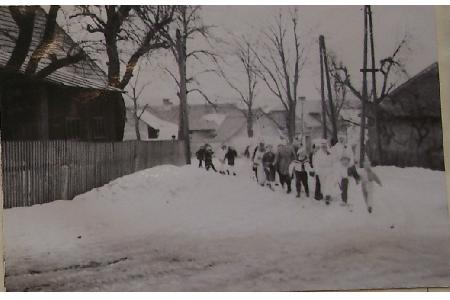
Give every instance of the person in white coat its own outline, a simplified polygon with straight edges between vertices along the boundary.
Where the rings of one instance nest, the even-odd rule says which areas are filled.
[[[261,141],[255,150],[253,156],[253,165],[256,170],[256,178],[258,183],[262,186],[264,186],[266,182],[266,176],[263,163],[263,157],[266,151],[264,142]]]
[[[217,158],[219,161],[219,173],[223,175],[227,174],[225,173],[226,169],[225,164],[225,156],[227,152],[227,146],[223,144],[217,152]]]
[[[315,194],[314,198],[317,200],[322,200],[324,197],[328,206],[330,199],[330,185],[328,176],[332,168],[333,162],[329,152],[328,153],[327,144],[325,140],[320,143],[320,147],[314,155],[313,158],[313,162],[315,177],[316,179]]]
[[[370,161],[366,158],[364,162],[363,169],[361,172],[361,178],[362,184],[361,184],[363,196],[369,213],[372,213],[373,207],[374,187],[374,183],[376,183],[380,186],[382,186],[382,184],[379,178],[376,173],[372,170]]]
[[[349,176],[354,177],[356,183],[359,183],[360,177],[356,169],[354,157],[353,150],[352,148],[347,146],[345,142],[345,137],[339,137],[337,142],[330,150],[330,154],[332,158],[334,166],[336,170],[335,175],[337,178],[338,184],[341,190],[341,198],[344,204],[347,204],[347,199],[349,180]]]

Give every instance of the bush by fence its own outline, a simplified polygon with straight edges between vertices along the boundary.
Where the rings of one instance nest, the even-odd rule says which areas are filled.
[[[3,180],[4,208],[27,206],[45,203],[60,199],[71,199],[75,196],[96,187],[101,186],[114,179],[143,169],[163,164],[170,164],[181,165],[185,163],[183,151],[183,145],[181,141],[132,141],[103,143],[68,141],[1,141]]]

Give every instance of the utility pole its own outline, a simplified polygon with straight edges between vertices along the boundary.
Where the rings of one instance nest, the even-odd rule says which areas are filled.
[[[378,159],[381,159],[382,155],[382,151],[381,142],[379,135],[379,127],[378,118],[377,113],[378,115],[377,95],[377,86],[376,75],[380,70],[376,68],[375,61],[374,38],[373,29],[372,14],[371,7],[369,4],[368,9],[368,21],[370,38],[371,50],[371,63],[372,85],[372,93],[374,106],[373,104],[372,108],[376,110],[372,112],[375,114],[375,123],[374,125],[376,129],[376,145],[377,149]]]
[[[178,58],[180,66],[179,68],[180,84],[180,93],[179,97],[180,101],[180,110],[181,118],[179,126],[182,128],[179,130],[179,134],[184,143],[184,151],[186,162],[186,164],[191,164],[191,151],[190,146],[189,123],[189,119],[187,99],[186,74],[186,40],[182,37],[179,29],[177,29],[176,34],[176,45],[178,54]]]
[[[320,61],[320,65],[321,85],[321,95],[322,115],[322,127],[323,131],[322,136],[323,139],[327,139],[327,131],[326,110],[325,98],[324,85],[324,66],[322,51],[322,45],[324,37],[321,34],[319,37],[319,45]]]
[[[337,118],[334,105],[333,103],[331,85],[330,75],[329,71],[327,55],[325,41],[323,34],[319,38],[320,51],[321,57],[321,71],[322,95],[322,105],[326,104],[325,103],[324,95],[323,76],[324,72],[327,86],[328,104],[329,104],[330,120],[332,127],[332,137],[335,142],[337,142],[338,129],[337,126]],[[323,110],[324,112],[324,107]]]
[[[363,68],[359,71],[363,73],[362,88],[362,105],[361,110],[360,133],[360,167],[363,167],[366,152],[365,147],[366,117],[367,119],[367,104],[369,101],[367,86],[367,73],[372,73],[372,94],[375,103],[377,97],[376,90],[376,73],[380,70],[375,68],[375,58],[374,49],[373,32],[371,7],[365,4],[364,9],[364,38],[363,61]],[[371,66],[370,70],[367,66],[368,62],[368,42],[370,42],[371,52]],[[371,39],[368,41],[369,37]]]

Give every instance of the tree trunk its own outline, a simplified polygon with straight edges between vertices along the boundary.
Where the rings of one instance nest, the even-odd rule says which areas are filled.
[[[187,97],[186,74],[186,40],[181,38],[181,34],[178,29],[176,33],[177,50],[178,56],[179,54],[178,64],[180,80],[180,89],[179,93],[180,105],[180,124],[181,134],[178,138],[184,140],[184,149],[186,164],[191,164],[190,136],[189,133],[189,121],[188,110]]]
[[[330,117],[330,121],[332,129],[332,143],[336,143],[338,138],[337,139],[338,134],[337,119],[334,103],[333,104],[331,85],[330,74],[328,64],[328,58],[326,50],[325,41],[323,36],[321,36],[322,49],[323,53],[323,59],[325,76],[327,87],[329,105]]]
[[[288,135],[289,143],[293,143],[296,133],[295,123],[296,119],[296,103],[295,101],[291,101],[288,112],[288,125],[287,123],[288,131]]]
[[[117,42],[114,32],[105,32],[105,36],[106,50],[108,58],[108,83],[113,87],[119,88],[120,82],[120,62],[118,50],[117,46]],[[117,112],[118,118],[115,125],[116,136],[116,140],[120,141],[123,140],[124,130],[126,119],[126,108],[124,100],[121,95],[114,98]]]
[[[134,120],[135,128],[136,138],[139,142],[141,139],[139,127],[138,108],[137,105],[137,99],[133,99],[134,109]]]
[[[254,134],[253,127],[253,112],[251,108],[248,108],[247,117],[247,133],[249,138],[252,138]]]

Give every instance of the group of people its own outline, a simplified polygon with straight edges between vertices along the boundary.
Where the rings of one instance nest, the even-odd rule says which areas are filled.
[[[213,162],[214,152],[210,144],[205,144],[199,148],[199,149],[196,153],[197,160],[199,161],[199,168],[203,168],[203,162],[207,171],[211,169],[214,171],[224,175],[231,175],[236,176],[235,161],[238,155],[236,150],[232,146],[222,145],[216,155],[219,161],[218,171]]]
[[[381,181],[372,169],[367,157],[362,168],[357,170],[353,149],[346,144],[343,136],[329,142],[324,140],[315,141],[310,152],[303,145],[287,144],[278,144],[276,151],[272,145],[266,145],[262,139],[251,153],[248,146],[243,155],[252,161],[254,176],[259,185],[275,190],[275,186],[281,186],[288,194],[292,192],[292,181],[294,181],[296,190],[296,197],[301,198],[302,191],[308,199],[310,195],[310,177],[314,184],[314,200],[324,201],[328,206],[332,200],[340,199],[343,205],[347,205],[348,199],[349,180],[353,178],[357,185],[361,184],[362,193],[368,212],[372,214],[373,206],[374,183],[381,185]],[[196,153],[200,168],[204,166],[207,171],[211,169],[224,175],[237,175],[235,165],[238,154],[233,146],[222,145],[215,155],[211,145],[205,143]],[[219,162],[217,170],[213,162],[213,157],[217,158]]]
[[[352,148],[345,145],[345,139],[341,137],[337,140],[330,140],[330,146],[325,139],[312,146],[312,151],[308,152],[305,147],[286,144],[280,144],[275,152],[272,145],[265,145],[263,140],[254,148],[252,159],[253,169],[257,182],[262,186],[267,186],[274,191],[274,185],[281,185],[284,190],[286,185],[286,193],[292,193],[291,182],[295,179],[296,197],[301,197],[302,189],[308,199],[310,196],[309,176],[315,181],[314,199],[319,200],[324,200],[328,206],[332,199],[340,199],[343,205],[347,205],[348,197],[349,178],[353,178],[357,184],[361,184],[363,197],[369,213],[373,211],[373,203],[374,183],[381,185],[381,181],[372,169],[369,160],[365,159],[364,168],[357,170]],[[278,182],[275,181],[278,174]]]

